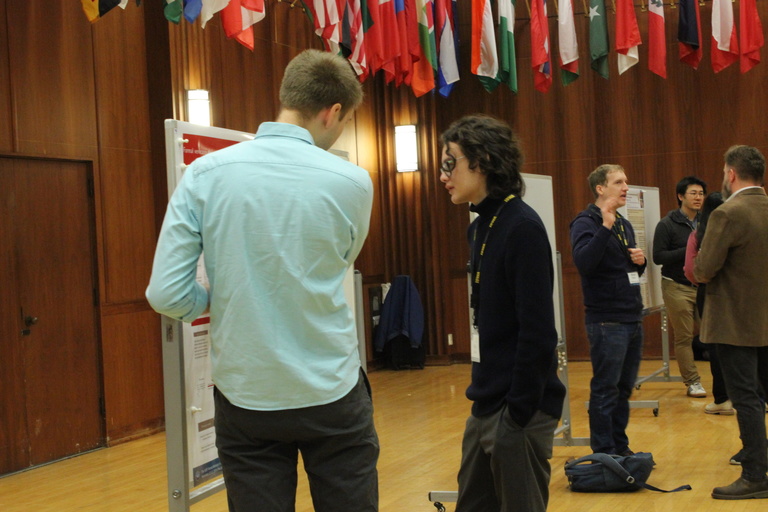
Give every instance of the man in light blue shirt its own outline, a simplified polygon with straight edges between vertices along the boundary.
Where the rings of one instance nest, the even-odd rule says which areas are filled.
[[[325,151],[335,142],[363,99],[362,87],[348,63],[342,57],[307,49],[287,66],[280,91],[281,110],[276,123],[262,123],[254,139],[200,158],[188,168],[171,198],[161,232],[146,296],[157,312],[189,323],[210,309],[216,433],[231,512],[294,510],[298,451],[302,454],[316,511],[339,512],[375,511],[378,507],[377,463],[379,444],[373,423],[370,393],[359,359],[354,321],[343,292],[343,278],[362,248],[368,232],[372,202],[372,185],[368,172]],[[203,252],[210,290],[196,281],[197,261]]]

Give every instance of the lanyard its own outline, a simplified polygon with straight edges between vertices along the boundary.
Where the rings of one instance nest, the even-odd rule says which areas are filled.
[[[612,231],[617,237],[619,241],[625,248],[629,248],[629,243],[626,234],[623,222],[622,221],[623,217],[616,211],[616,221],[613,226]]]
[[[496,211],[489,224],[488,229],[485,234],[480,250],[478,259],[476,263],[474,262],[475,250],[474,250],[477,239],[477,233],[480,222],[477,223],[473,232],[473,236],[471,257],[470,268],[472,275],[473,290],[471,304],[474,310],[474,316],[473,323],[477,328],[477,311],[479,308],[479,289],[481,273],[480,272],[482,260],[484,255],[490,233],[499,215],[506,204],[517,196],[510,194],[505,198],[503,202]]]

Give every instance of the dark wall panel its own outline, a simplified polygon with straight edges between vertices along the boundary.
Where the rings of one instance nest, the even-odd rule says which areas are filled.
[[[15,151],[31,154],[52,154],[58,156],[91,157],[97,145],[97,125],[93,68],[92,37],[88,22],[78,2],[6,2],[15,136],[16,140]]]
[[[13,150],[13,125],[12,106],[10,89],[11,85],[10,80],[10,60],[9,35],[7,23],[6,8],[7,0],[0,0],[0,151],[9,152]]]

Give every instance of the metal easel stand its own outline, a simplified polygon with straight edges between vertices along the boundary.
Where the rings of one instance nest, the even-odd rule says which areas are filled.
[[[669,347],[666,310],[664,306],[658,306],[649,308],[643,310],[643,316],[647,316],[651,314],[658,313],[662,315],[661,321],[662,339],[663,362],[662,367],[649,375],[642,377],[638,377],[635,383],[635,388],[639,390],[643,382],[659,382],[682,381],[681,377],[670,376],[669,369]],[[630,408],[651,408],[654,416],[658,416],[659,412],[659,400],[629,400]],[[584,406],[589,407],[589,401],[587,401]]]
[[[635,384],[636,389],[640,389],[641,385],[646,382],[682,382],[682,376],[670,376],[670,357],[669,346],[668,319],[665,306],[657,306],[643,310],[643,315],[648,316],[655,313],[659,313],[661,317],[662,347],[662,356],[663,358],[662,367],[649,375],[644,377],[638,377]]]
[[[567,355],[565,336],[565,324],[564,301],[562,281],[562,273],[561,254],[557,251],[557,275],[559,294],[559,305],[561,334],[556,348],[558,359],[558,376],[566,389],[566,395],[564,400],[561,424],[555,431],[553,446],[590,446],[590,437],[584,437],[577,438],[572,436],[571,423],[570,395],[568,378]],[[429,501],[431,501],[438,512],[446,512],[442,502],[456,502],[458,497],[458,491],[431,491],[428,495]]]
[[[190,472],[190,462],[188,452],[185,377],[182,322],[163,316],[162,320],[164,392],[165,404],[167,468],[168,480],[168,512],[189,512],[191,505],[224,489],[224,480],[220,478],[198,488],[192,489],[189,476]]]

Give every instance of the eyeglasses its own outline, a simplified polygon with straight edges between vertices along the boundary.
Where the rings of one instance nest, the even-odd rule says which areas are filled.
[[[690,191],[685,194],[688,195],[695,197],[704,197],[705,195],[706,194],[702,191]]]
[[[440,168],[441,173],[448,178],[450,178],[455,168],[457,161],[467,157],[465,156],[458,157],[451,157],[443,161],[442,162]]]

